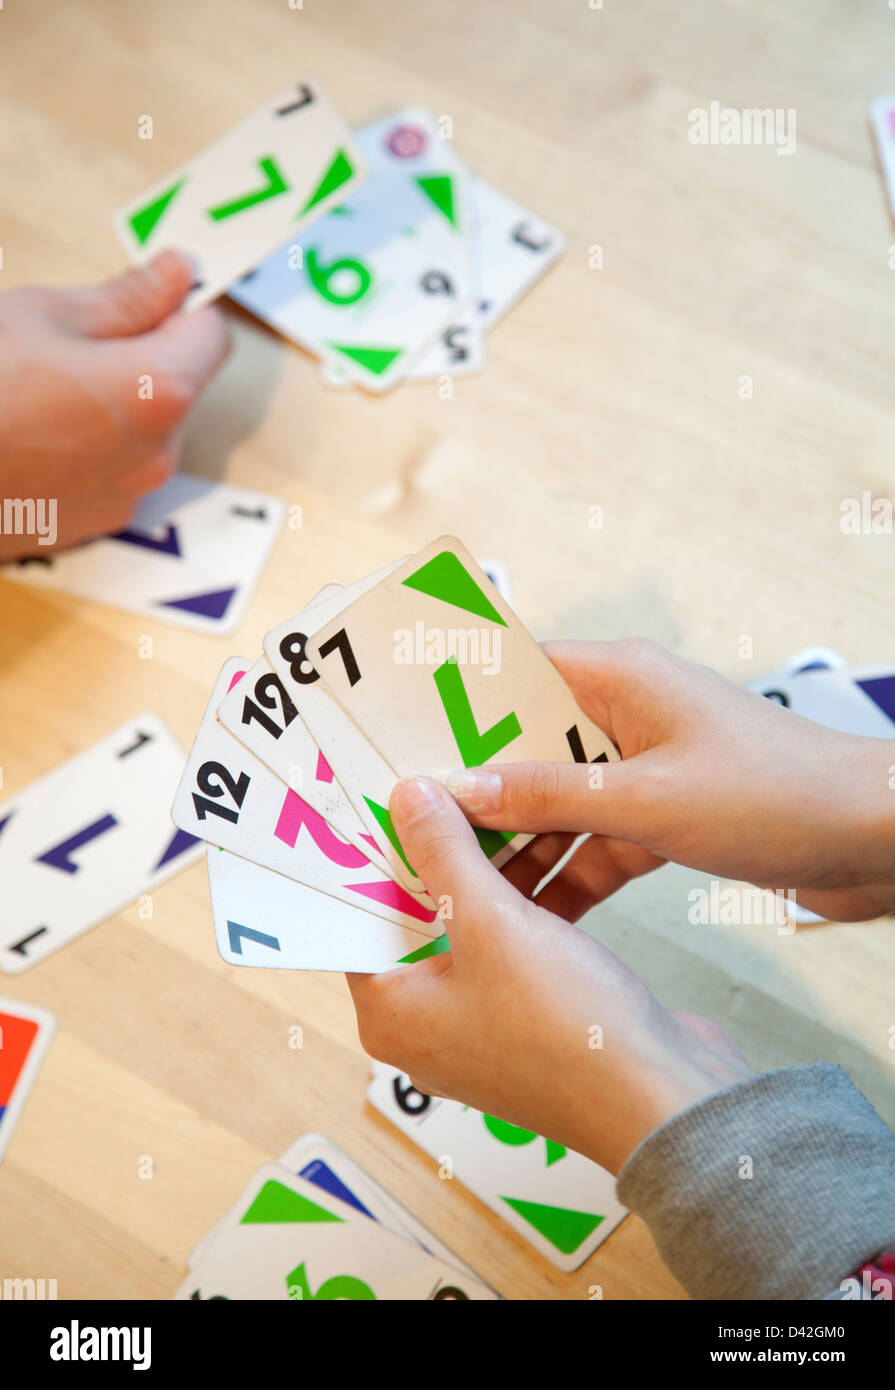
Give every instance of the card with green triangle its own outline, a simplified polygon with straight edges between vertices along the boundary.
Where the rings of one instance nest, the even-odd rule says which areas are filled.
[[[401,564],[316,631],[308,643],[308,658],[337,701],[398,776],[427,775],[441,781],[454,770],[490,762],[551,761],[600,762],[619,758],[612,741],[582,712],[558,671],[460,541],[443,536]],[[504,840],[513,841],[512,827],[505,828]]]
[[[374,1061],[373,1077],[367,1092],[368,1101],[443,1167],[449,1160],[454,1177],[559,1268],[566,1271],[577,1269],[625,1216],[625,1210],[617,1200],[613,1176],[579,1154],[531,1132],[449,1100],[427,1096],[415,1090],[409,1078],[392,1067]]]
[[[187,1279],[174,1296],[176,1301],[227,1300],[311,1301],[494,1300],[497,1295],[478,1280],[398,1235],[315,1184],[289,1173],[277,1163],[261,1167],[200,1254]]]
[[[186,305],[193,308],[213,300],[284,241],[294,239],[308,225],[346,198],[364,177],[364,166],[350,133],[315,80],[304,77],[247,117],[198,155],[159,182],[117,214],[116,228],[134,262],[141,263],[169,246],[190,254],[197,265],[197,278]],[[164,133],[145,124],[148,116],[138,130],[139,137],[160,142]]]
[[[368,174],[362,186],[297,241],[297,246],[283,246],[230,290],[231,298],[313,354],[342,378],[374,392],[386,391],[404,377],[444,332],[470,309],[475,301],[470,176],[431,114],[413,107],[362,128],[354,135]]]

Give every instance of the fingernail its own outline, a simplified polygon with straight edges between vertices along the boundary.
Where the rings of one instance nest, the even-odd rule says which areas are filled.
[[[502,778],[500,773],[489,769],[467,769],[450,773],[445,781],[446,790],[454,797],[464,810],[474,814],[489,814],[500,809],[502,790]]]
[[[390,802],[393,812],[396,810],[404,825],[410,825],[433,811],[442,808],[442,795],[438,784],[430,779],[414,777],[400,780],[392,791]]]

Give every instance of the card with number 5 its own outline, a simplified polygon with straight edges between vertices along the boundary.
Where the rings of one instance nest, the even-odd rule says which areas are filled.
[[[135,262],[141,263],[162,249],[173,247],[191,254],[196,263],[198,278],[185,304],[191,308],[209,302],[286,240],[341,201],[363,178],[364,166],[349,133],[318,84],[307,76],[287,89],[119,213],[115,227]]]

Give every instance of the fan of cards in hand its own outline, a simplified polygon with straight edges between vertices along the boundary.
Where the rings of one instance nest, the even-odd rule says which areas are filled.
[[[449,949],[450,903],[433,901],[402,848],[388,809],[391,791],[402,776],[425,775],[442,781],[453,770],[495,761],[607,761],[619,757],[613,743],[579,709],[567,685],[463,544],[448,536],[348,586],[328,585],[299,612],[266,634],[263,654],[254,661],[233,656],[220,672],[173,803],[172,817],[179,828],[206,841],[217,949],[233,965],[377,972]],[[476,830],[483,852],[499,867],[529,839],[507,831]]]

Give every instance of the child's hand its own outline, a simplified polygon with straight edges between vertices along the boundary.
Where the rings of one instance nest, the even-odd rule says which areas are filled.
[[[221,316],[212,308],[181,315],[175,313],[191,286],[191,265],[176,252],[165,252],[148,265],[95,287],[83,289],[23,288],[0,295],[0,498],[56,499],[60,547],[125,527],[141,495],[161,485],[178,466],[183,423],[193,402],[229,352],[228,335]],[[36,537],[4,534],[0,536],[0,560],[31,553],[47,555],[52,547],[36,545]]]
[[[395,825],[408,857],[436,901],[448,902],[451,952],[385,974],[349,976],[362,1044],[370,1054],[407,1072],[418,1089],[456,1099],[573,1148],[616,1173],[640,1140],[686,1105],[748,1076],[748,1067],[721,1029],[707,1019],[665,1009],[637,976],[587,934],[529,900],[543,871],[526,849],[501,874],[488,862],[463,814],[439,784],[423,779],[400,782],[390,802]]]
[[[630,879],[668,860],[764,887],[797,890],[798,902],[833,920],[867,919],[895,910],[895,742],[840,734],[794,714],[646,641],[556,642],[545,647],[585,713],[615,740],[624,761],[594,768],[579,764],[517,764],[470,769],[448,778],[448,788],[476,826],[534,832],[593,832],[556,884],[547,888],[543,904],[573,920]],[[540,855],[546,873],[549,846],[521,851]]]

